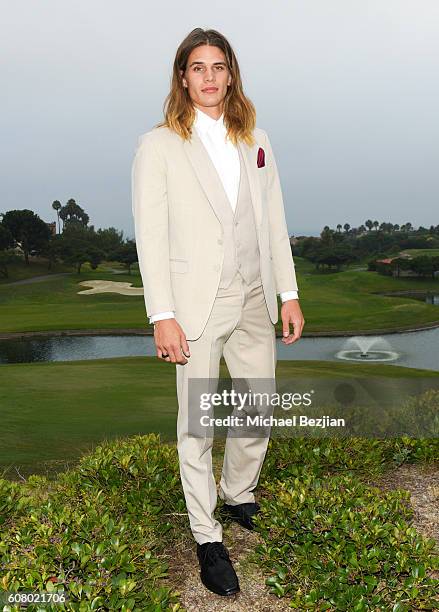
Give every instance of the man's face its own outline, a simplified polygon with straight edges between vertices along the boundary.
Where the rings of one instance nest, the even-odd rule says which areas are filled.
[[[231,74],[227,67],[226,59],[224,53],[218,47],[207,45],[202,45],[194,49],[189,56],[185,72],[182,72],[183,82],[183,86],[187,87],[189,95],[194,105],[210,115],[213,112],[219,116],[221,114],[223,106],[223,101],[227,92],[227,87],[231,82]]]

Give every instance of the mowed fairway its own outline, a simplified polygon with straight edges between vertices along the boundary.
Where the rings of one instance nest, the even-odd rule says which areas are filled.
[[[129,357],[88,361],[1,365],[0,401],[2,422],[0,433],[0,467],[5,477],[15,479],[33,473],[54,473],[66,469],[82,455],[103,440],[153,432],[161,434],[164,440],[175,440],[177,405],[175,382],[175,365],[161,362],[155,357]],[[418,376],[437,378],[439,373],[385,365],[343,364],[320,361],[278,361],[276,376],[294,378],[326,376],[334,378],[384,376],[409,378]],[[228,377],[226,365],[222,361],[220,377]]]
[[[145,327],[146,317],[143,296],[125,296],[117,293],[87,294],[82,295],[77,293],[90,288],[79,284],[84,280],[99,279],[120,282],[131,282],[133,286],[142,287],[141,279],[136,271],[132,275],[115,273],[86,269],[79,275],[75,272],[68,276],[49,279],[42,282],[19,285],[0,285],[0,332],[31,331],[47,331],[67,329],[109,329]]]
[[[387,297],[376,294],[379,292],[406,290],[422,290],[439,291],[438,280],[407,278],[396,279],[379,275],[374,272],[352,270],[336,273],[318,273],[309,262],[296,257],[296,264],[301,307],[306,321],[304,335],[320,332],[351,332],[395,330],[439,323],[439,311],[437,307],[420,301],[404,297]],[[137,269],[130,275],[97,270],[93,271],[88,267],[84,267],[84,272],[42,282],[24,285],[10,285],[0,284],[0,332],[45,331],[68,329],[105,329],[144,328],[149,326],[146,316],[143,296],[126,296],[113,293],[82,295],[77,292],[87,288],[79,285],[80,281],[95,279],[130,282],[137,288],[143,285]],[[276,329],[281,330],[280,320]]]

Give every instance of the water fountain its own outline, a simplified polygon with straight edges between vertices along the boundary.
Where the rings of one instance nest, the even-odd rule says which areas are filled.
[[[397,360],[400,354],[392,350],[390,344],[384,338],[377,336],[355,336],[346,340],[341,350],[336,353],[336,358],[352,361],[383,362]]]

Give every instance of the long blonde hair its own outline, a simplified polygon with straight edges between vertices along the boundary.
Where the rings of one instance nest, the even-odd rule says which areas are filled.
[[[238,62],[234,52],[230,44],[224,36],[216,30],[210,29],[195,28],[186,37],[178,47],[174,61],[171,85],[171,89],[165,100],[163,108],[165,119],[155,127],[167,127],[177,133],[185,140],[190,139],[192,126],[195,119],[195,110],[187,89],[183,86],[180,71],[185,72],[189,56],[193,49],[202,45],[214,45],[223,51],[232,79],[224,100],[224,122],[230,140],[236,145],[239,138],[251,146],[255,142],[253,133],[256,123],[256,110],[250,99],[244,94],[242,84]]]

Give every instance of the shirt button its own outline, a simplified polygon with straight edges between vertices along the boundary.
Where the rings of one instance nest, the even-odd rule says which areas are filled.
[[[219,265],[215,265],[214,268],[215,271],[218,271],[220,267]]]
[[[242,265],[240,262],[238,265],[238,268],[241,268],[242,266]]]
[[[221,245],[223,244],[223,240],[222,239],[218,239],[217,242],[220,246]]]
[[[236,221],[235,222],[235,226],[238,226],[238,223],[240,222]]]

